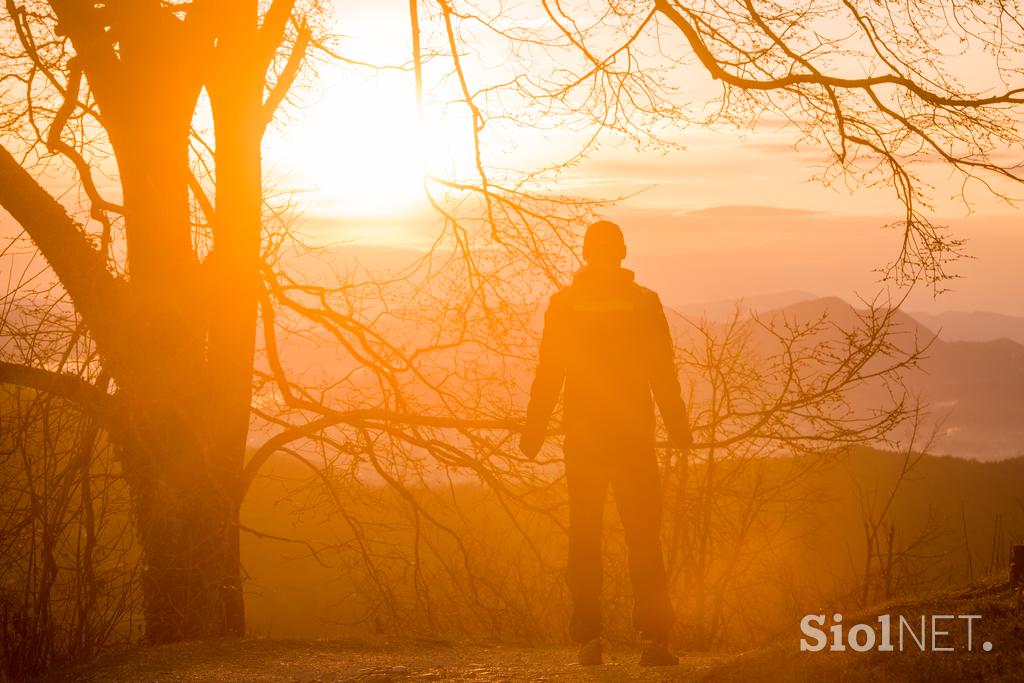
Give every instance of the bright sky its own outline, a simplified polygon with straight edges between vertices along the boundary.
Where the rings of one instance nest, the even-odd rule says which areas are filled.
[[[794,131],[761,126],[756,132],[689,128],[677,136],[684,148],[669,153],[610,142],[589,159],[558,179],[559,192],[602,198],[638,193],[607,212],[623,225],[632,244],[632,263],[648,281],[672,288],[671,274],[699,253],[703,264],[749,262],[734,270],[745,277],[707,277],[678,286],[673,301],[700,301],[794,289],[851,297],[878,289],[873,269],[882,266],[895,254],[896,236],[878,227],[898,218],[900,206],[891,188],[856,189],[824,187],[812,177],[822,169],[823,150],[810,147],[794,148]],[[297,197],[304,229],[317,240],[372,247],[421,247],[430,242],[435,218],[422,193],[426,173],[448,176],[471,168],[470,123],[463,106],[442,103],[452,92],[431,92],[429,76],[423,115],[416,115],[413,73],[396,69],[378,71],[325,61],[287,119],[270,136],[265,147],[269,176]],[[946,169],[937,166],[926,173],[937,189],[939,217],[970,231],[972,260],[956,270],[967,277],[954,283],[952,292],[935,301],[925,292],[912,301],[919,309],[987,309],[1024,315],[1024,305],[1012,294],[1015,266],[999,261],[1008,249],[1020,254],[1024,239],[1015,227],[1019,212],[995,202],[982,191],[968,188],[971,210],[958,201],[947,201],[961,189]],[[338,52],[354,60],[393,65],[407,63],[411,54],[407,1],[336,1]],[[498,152],[522,162],[543,162],[580,144],[577,133],[556,131],[540,137],[525,134]]]
[[[639,282],[655,287],[669,303],[700,302],[797,290],[852,299],[857,295],[871,296],[879,287],[874,270],[895,256],[899,236],[880,227],[898,218],[900,206],[891,188],[825,188],[812,177],[821,170],[822,150],[809,145],[794,149],[794,131],[763,126],[754,131],[687,129],[677,135],[682,148],[669,152],[608,141],[586,161],[560,176],[554,189],[567,194],[602,198],[635,195],[607,210],[607,216],[623,225],[631,249],[626,265],[637,270]],[[292,196],[303,232],[317,241],[376,251],[425,248],[436,234],[437,215],[424,199],[423,180],[428,173],[449,178],[472,169],[471,127],[464,105],[444,103],[455,97],[452,81],[436,86],[447,67],[442,58],[428,63],[424,110],[417,115],[413,74],[403,69],[373,70],[322,58],[267,136],[264,152],[268,187]],[[977,188],[966,189],[974,212],[951,198],[962,188],[946,168],[937,165],[928,173],[939,201],[938,222],[952,224],[973,258],[954,267],[963,278],[950,283],[951,291],[936,299],[925,290],[914,295],[908,307],[927,310],[986,310],[1024,316],[1018,266],[1024,243],[1020,211],[997,203]],[[387,65],[408,64],[411,52],[407,0],[336,0],[334,18],[338,52],[351,59]],[[491,123],[486,130],[503,144],[489,148],[492,166],[531,166],[562,158],[580,144],[580,134],[561,129],[539,134],[509,135]],[[64,175],[44,178],[59,196],[67,191]],[[685,81],[696,95],[707,91],[708,82]]]
[[[309,89],[298,96],[298,107],[269,135],[264,149],[271,175],[277,172],[290,188],[301,192],[309,215],[354,216],[400,213],[414,206],[421,199],[425,156],[424,126],[417,118],[413,77],[409,73],[396,70],[378,71],[329,62],[318,65]],[[363,3],[339,2],[336,17],[341,49],[353,58],[379,64],[400,64],[410,59],[407,7],[402,12],[400,3]]]

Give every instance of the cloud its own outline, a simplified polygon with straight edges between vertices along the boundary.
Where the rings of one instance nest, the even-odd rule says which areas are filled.
[[[739,218],[760,217],[801,217],[822,216],[825,212],[807,209],[761,205],[724,205],[688,211],[680,215]]]

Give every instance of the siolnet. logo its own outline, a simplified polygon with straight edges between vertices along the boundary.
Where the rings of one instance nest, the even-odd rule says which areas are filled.
[[[826,630],[826,614],[808,614],[801,619],[800,626],[802,634],[799,645],[802,652],[843,651],[866,652],[870,651],[887,652],[914,650],[925,652],[950,652],[958,650],[971,652],[975,650],[974,622],[982,619],[981,615],[955,615],[945,614],[921,615],[919,621],[900,615],[881,614],[877,618],[877,626],[867,623],[857,623],[845,630],[843,623],[843,615],[835,612]],[[993,643],[986,640],[979,646],[985,653],[993,650]]]

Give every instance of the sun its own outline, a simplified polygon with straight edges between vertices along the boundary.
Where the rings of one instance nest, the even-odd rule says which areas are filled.
[[[414,74],[407,68],[411,54],[407,3],[387,0],[375,3],[336,0],[334,16],[339,18],[334,33],[340,37],[334,48],[346,58],[386,68],[374,69],[330,59],[319,60],[309,89],[300,93],[282,125],[276,126],[263,145],[269,174],[285,189],[296,194],[305,214],[322,218],[383,218],[412,212],[427,205],[424,184],[427,174],[444,162],[444,149],[455,148],[442,140],[450,127],[443,119],[424,117],[417,108]]]
[[[379,215],[408,209],[422,200],[424,179],[427,171],[424,156],[424,127],[417,115],[414,89],[403,76],[378,73],[362,76],[338,73],[330,83],[323,86],[315,101],[296,113],[297,121],[289,123],[287,136],[275,141],[273,152],[274,164],[283,169],[288,184],[307,196],[311,210],[352,215]]]
[[[268,135],[263,148],[267,174],[285,192],[294,195],[305,217],[314,219],[324,239],[395,244],[427,239],[421,224],[432,214],[431,199],[442,203],[449,190],[429,178],[472,182],[478,173],[472,116],[462,93],[445,69],[428,60],[424,65],[424,92],[418,104],[414,73],[410,67],[411,43],[407,3],[388,0],[372,3],[338,0],[336,6],[338,44],[331,48],[346,59],[325,58],[316,62],[316,75],[307,89],[298,93],[289,110]],[[396,227],[416,222],[419,231]]]

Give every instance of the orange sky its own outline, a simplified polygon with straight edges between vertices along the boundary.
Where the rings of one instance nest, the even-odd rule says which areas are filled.
[[[630,260],[640,280],[670,292],[663,298],[681,303],[798,289],[822,295],[870,296],[879,288],[874,270],[894,257],[898,236],[879,227],[899,218],[900,206],[891,188],[826,188],[811,178],[822,169],[823,150],[806,145],[794,149],[794,130],[764,124],[755,131],[688,128],[675,138],[684,148],[667,152],[608,141],[599,152],[558,179],[558,192],[600,198],[640,193],[608,210],[608,216],[622,224],[633,247]],[[434,218],[422,195],[423,173],[450,175],[470,170],[469,121],[462,108],[437,102],[453,93],[428,93],[423,117],[416,117],[412,74],[395,70],[376,73],[356,67],[322,64],[299,106],[270,137],[266,149],[270,177],[298,195],[304,229],[317,240],[373,247],[418,248],[430,243]],[[1024,315],[1016,279],[1016,259],[1007,255],[1024,253],[1018,211],[997,202],[979,188],[966,188],[971,207],[950,198],[960,191],[960,183],[938,164],[921,172],[936,188],[938,222],[953,224],[969,240],[968,251],[976,258],[953,269],[965,278],[951,284],[952,291],[936,300],[925,290],[912,296],[910,307],[935,311],[982,309]],[[407,3],[337,1],[338,48],[348,58],[399,65],[410,58]],[[522,131],[488,149],[494,165],[543,164],[578,147],[582,134],[555,130],[551,132]],[[700,94],[709,85],[697,83],[693,89]]]
[[[626,264],[638,270],[638,280],[663,291],[666,302],[685,303],[797,290],[852,299],[858,294],[871,297],[879,288],[874,270],[895,257],[898,236],[879,227],[898,218],[900,207],[891,188],[826,188],[811,178],[822,169],[823,151],[808,144],[794,149],[795,131],[768,123],[753,131],[691,127],[675,136],[682,149],[668,151],[625,144],[609,137],[600,150],[557,180],[556,191],[597,199],[639,193],[607,210],[607,216],[623,224],[632,249]],[[412,73],[394,68],[379,72],[320,59],[268,135],[264,149],[268,187],[292,196],[303,232],[318,242],[356,245],[361,249],[418,249],[429,245],[436,233],[436,217],[423,198],[422,183],[426,172],[449,177],[472,171],[469,119],[464,107],[444,104],[455,96],[450,81],[438,87],[446,65],[430,62],[424,112],[417,116]],[[930,310],[987,310],[1024,316],[1017,273],[1024,242],[1019,210],[999,204],[974,186],[966,190],[971,207],[949,199],[962,188],[945,167],[937,164],[924,171],[938,201],[938,222],[949,222],[966,238],[971,256],[953,269],[964,278],[950,283],[952,291],[935,300],[926,290],[912,296],[910,308]],[[406,63],[411,55],[406,1],[337,0],[334,17],[338,52],[352,59],[391,65]],[[491,165],[527,168],[565,157],[580,145],[581,133],[559,129],[543,132],[502,129],[499,122],[487,128],[491,137],[485,149]],[[705,75],[681,74],[696,99],[714,90]],[[67,193],[64,178],[46,179],[58,196]]]

